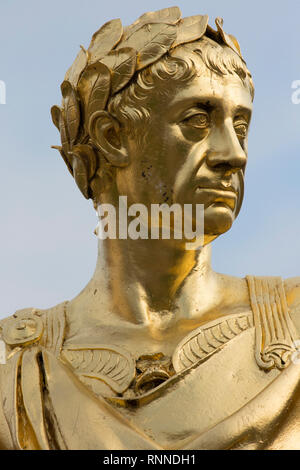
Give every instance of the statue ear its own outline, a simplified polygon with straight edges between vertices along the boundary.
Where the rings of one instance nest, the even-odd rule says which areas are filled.
[[[97,111],[92,114],[89,123],[89,134],[92,141],[99,151],[103,153],[106,159],[114,166],[119,167],[123,167],[128,165],[129,159],[127,151],[123,145],[122,145],[120,133],[120,126],[118,121],[105,111]]]

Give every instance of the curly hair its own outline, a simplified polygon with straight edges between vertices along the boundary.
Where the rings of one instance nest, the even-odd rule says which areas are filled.
[[[238,76],[244,85],[248,88],[253,101],[254,95],[254,87],[251,74],[243,60],[227,46],[219,44],[207,37],[202,37],[200,40],[179,46],[170,51],[158,61],[137,73],[135,78],[131,81],[129,85],[118,93],[111,97],[108,103],[108,111],[124,125],[128,131],[135,137],[141,136],[140,132],[141,128],[145,128],[145,121],[149,120],[151,116],[151,111],[148,105],[149,99],[149,92],[168,95],[169,91],[169,81],[171,80],[180,87],[183,84],[188,82],[205,71],[205,68],[220,76],[228,75],[229,74]],[[202,69],[197,69],[191,55],[195,52],[202,60]]]

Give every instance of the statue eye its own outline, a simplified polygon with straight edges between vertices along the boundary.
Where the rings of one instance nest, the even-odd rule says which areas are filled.
[[[201,129],[205,129],[208,127],[209,127],[210,122],[209,115],[206,113],[202,112],[187,118],[183,121],[184,123],[185,124],[189,126]]]
[[[235,131],[238,137],[245,139],[247,135],[248,128],[248,124],[244,122],[240,123],[236,123],[234,127],[235,129]]]

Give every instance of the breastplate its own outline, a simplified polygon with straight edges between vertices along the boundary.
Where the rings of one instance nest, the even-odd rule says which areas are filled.
[[[64,348],[65,310],[68,304],[59,307],[49,315],[42,315],[37,311],[17,315],[3,324],[2,335],[8,347],[8,364],[2,370],[2,396],[4,412],[17,448],[25,448],[19,437],[25,435],[20,426],[30,426],[33,433],[30,446],[38,448],[85,448],[90,444],[97,448],[126,448],[126,432],[120,431],[123,441],[116,445],[113,436],[107,445],[95,440],[95,432],[82,442],[70,437],[71,427],[76,427],[73,421],[75,410],[66,411],[71,404],[68,397],[78,396],[73,405],[83,407],[83,417],[77,421],[81,423],[80,436],[85,425],[84,418],[90,415],[90,423],[97,413],[112,421],[107,433],[113,429],[116,436],[120,427],[125,426],[131,432],[142,441],[141,448],[183,448],[199,436],[207,432],[245,407],[269,386],[289,364],[295,348],[296,334],[289,313],[281,278],[255,278],[248,276],[248,282],[252,311],[227,316],[208,323],[193,331],[178,344],[171,359],[158,353],[152,356],[142,356],[136,362],[129,352],[115,345],[69,345]],[[45,421],[51,414],[56,416],[52,431]],[[21,425],[19,420],[14,418],[22,414],[27,414]],[[103,394],[103,382],[110,392]]]

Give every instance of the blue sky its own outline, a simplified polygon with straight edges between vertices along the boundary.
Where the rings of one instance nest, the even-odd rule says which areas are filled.
[[[0,1],[0,79],[6,83],[7,90],[6,105],[0,104],[0,160],[1,180],[0,285],[1,294],[0,317],[12,314],[15,310],[26,307],[46,308],[73,297],[85,286],[94,271],[98,242],[93,234],[97,221],[92,205],[81,196],[58,153],[49,147],[59,144],[58,133],[52,124],[49,110],[52,105],[60,103],[60,83],[82,44],[87,47],[93,34],[103,23],[119,16],[125,25],[135,20],[141,13],[178,4],[184,16],[208,13],[213,27],[215,16],[223,16],[225,30],[238,38],[245,58],[254,78],[256,92],[253,118],[249,141],[249,161],[246,176],[245,201],[240,215],[231,231],[220,238],[213,246],[213,265],[216,271],[239,276],[248,274],[294,276],[300,275],[299,216],[300,185],[299,181],[300,105],[291,104],[292,82],[300,79],[300,30],[299,26],[300,2],[289,0],[285,2],[260,1],[244,2],[236,0],[179,1],[175,2],[151,0],[102,2],[98,0]]]

